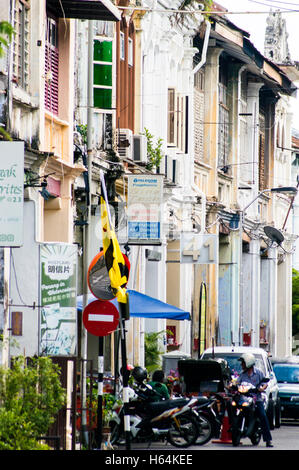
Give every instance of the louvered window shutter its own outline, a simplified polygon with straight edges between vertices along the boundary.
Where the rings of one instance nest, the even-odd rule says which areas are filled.
[[[48,18],[47,27],[47,31],[45,51],[46,56],[45,57],[45,108],[55,115],[58,115],[59,107],[59,91],[58,87],[59,71],[59,61],[58,38],[58,25],[56,20],[52,18]]]

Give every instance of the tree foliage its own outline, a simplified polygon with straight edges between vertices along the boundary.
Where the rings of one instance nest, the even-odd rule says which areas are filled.
[[[31,450],[44,449],[49,447],[39,443],[40,437],[46,435],[50,426],[54,423],[55,417],[65,402],[65,392],[60,383],[58,366],[53,363],[50,358],[44,357],[34,358],[30,360],[30,364],[26,365],[23,356],[15,359],[12,369],[0,368],[0,450]]]
[[[14,30],[12,26],[9,22],[5,21],[0,21],[0,57],[4,56],[14,33]]]
[[[155,332],[145,333],[145,366],[149,372],[150,372],[161,366],[161,355],[165,352],[159,348],[159,340],[165,335],[165,331],[161,331],[159,332]]]

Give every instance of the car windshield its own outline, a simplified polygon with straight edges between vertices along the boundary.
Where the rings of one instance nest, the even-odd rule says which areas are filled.
[[[278,382],[281,383],[288,383],[299,384],[299,364],[298,366],[282,364],[277,364],[273,367]]]
[[[214,358],[222,358],[226,360],[233,374],[235,373],[239,374],[243,371],[242,370],[241,364],[239,360],[241,354],[231,353],[214,353]],[[256,361],[255,366],[259,369],[266,375],[265,367],[262,356],[260,355],[256,355],[255,353],[255,357]],[[203,359],[212,359],[213,355],[211,354],[204,354],[202,358]]]

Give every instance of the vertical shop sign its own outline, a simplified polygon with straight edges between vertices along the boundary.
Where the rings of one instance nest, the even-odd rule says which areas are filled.
[[[11,247],[22,246],[23,242],[23,228],[24,172],[24,142],[16,142],[4,141],[0,143],[0,246],[5,247]]]
[[[206,296],[207,292],[206,285],[203,281],[201,284],[200,291],[200,295],[199,316],[199,358],[205,349],[206,343]]]
[[[128,178],[128,241],[137,244],[161,244],[162,208],[163,184],[163,177],[160,175],[130,175]]]
[[[40,244],[40,257],[41,287],[40,291],[41,303],[40,330],[40,355],[63,356],[71,356],[76,355],[77,343],[77,307],[76,303],[77,291],[77,245],[59,243]]]

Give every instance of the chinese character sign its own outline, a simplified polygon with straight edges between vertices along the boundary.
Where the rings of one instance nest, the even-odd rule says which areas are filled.
[[[75,355],[77,342],[77,308],[76,301],[77,291],[76,287],[77,269],[77,249],[76,245],[57,243],[40,245],[41,287],[40,351],[41,355],[64,356]]]
[[[10,247],[22,246],[23,242],[23,203],[24,173],[24,142],[12,142],[4,141],[0,143],[0,246],[6,247]]]

